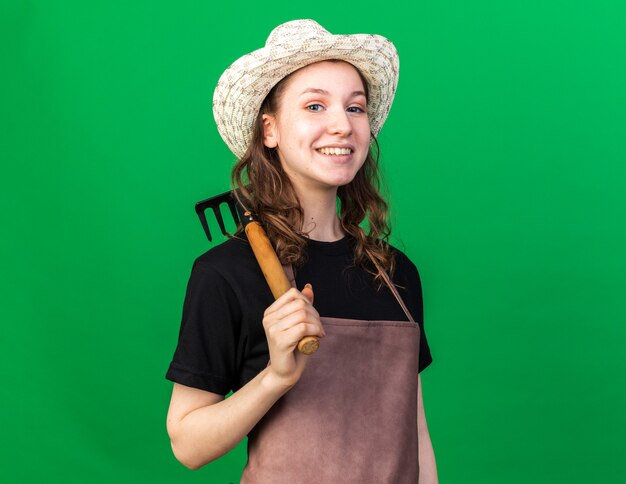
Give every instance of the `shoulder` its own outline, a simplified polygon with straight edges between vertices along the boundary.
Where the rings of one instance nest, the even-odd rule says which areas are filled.
[[[247,294],[255,294],[261,290],[264,295],[264,280],[262,272],[246,238],[237,236],[230,239],[212,248],[198,257],[193,264],[191,279],[199,281],[206,287],[228,286],[228,290],[233,292],[239,300],[244,300]]]
[[[399,270],[403,272],[409,271],[418,272],[418,270],[416,266],[410,258],[401,250],[391,244],[387,244],[391,253],[394,255],[395,265],[395,273]]]
[[[402,287],[419,289],[421,293],[421,280],[418,268],[410,258],[401,250],[389,243],[389,248],[394,255],[395,265],[392,280],[393,278],[394,283]]]
[[[229,238],[229,239],[213,247],[199,256],[196,260],[195,264],[206,265],[215,265],[219,266],[225,259],[229,259],[233,257],[252,255],[251,249],[247,238],[239,236]]]
[[[254,255],[246,238],[234,237],[210,249],[195,259],[193,266],[193,272],[200,272],[217,273],[226,276],[234,271],[239,267],[247,265],[255,260]]]

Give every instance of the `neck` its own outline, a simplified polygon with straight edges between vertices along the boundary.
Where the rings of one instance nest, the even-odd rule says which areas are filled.
[[[336,209],[336,189],[322,192],[312,192],[308,191],[297,194],[304,212],[303,232],[307,234],[310,239],[330,242],[339,240],[345,236]]]

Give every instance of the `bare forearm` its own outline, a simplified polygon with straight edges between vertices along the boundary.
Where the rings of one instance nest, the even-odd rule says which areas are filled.
[[[307,356],[295,350],[298,342],[306,335],[324,336],[319,315],[312,305],[313,289],[308,284],[301,292],[292,288],[276,300],[264,313],[263,325],[267,339],[271,364],[225,401],[221,395],[175,384],[169,411],[167,425],[173,451],[179,461],[188,467],[196,469],[224,455],[242,440],[276,402],[282,396],[299,380],[308,360]]]
[[[434,452],[428,428],[423,400],[422,391],[421,377],[418,377],[418,414],[417,418],[418,422],[418,455],[420,471],[419,478],[419,484],[438,484],[438,479],[437,470]]]
[[[422,430],[418,433],[419,451],[419,465],[420,469],[419,478],[419,484],[438,484],[438,479],[437,470],[434,452],[428,429]]]
[[[289,387],[279,384],[266,368],[247,384],[228,398],[217,403],[198,408],[183,416],[177,416],[176,422],[167,422],[173,451],[179,461],[189,468],[197,469],[225,454],[237,445],[250,431],[281,396],[288,391]]]

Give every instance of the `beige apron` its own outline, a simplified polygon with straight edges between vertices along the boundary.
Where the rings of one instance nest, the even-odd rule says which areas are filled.
[[[394,286],[389,285],[407,316],[409,322],[389,321],[367,321],[331,318],[321,318],[326,333],[317,352],[312,356],[297,384],[274,405],[248,435],[248,460],[241,479],[241,484],[319,484],[418,483],[417,400],[418,358],[420,331]],[[293,271],[285,269],[293,285]]]

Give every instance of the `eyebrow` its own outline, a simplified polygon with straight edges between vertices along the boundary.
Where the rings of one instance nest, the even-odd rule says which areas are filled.
[[[301,94],[301,96],[308,93],[319,94],[327,96],[331,94],[327,91],[323,89],[313,88],[306,88]],[[366,97],[364,91],[356,91],[352,92],[350,97],[353,98],[353,97],[362,96]]]

